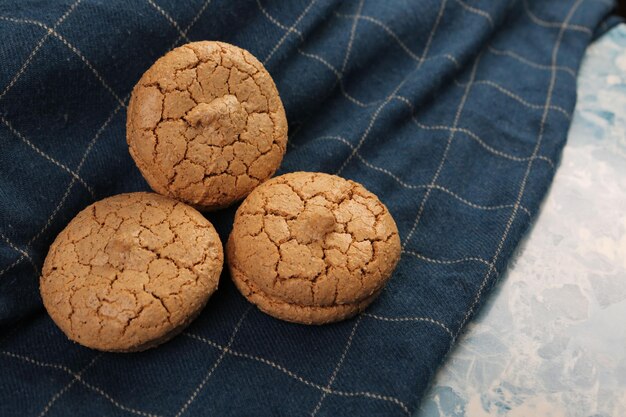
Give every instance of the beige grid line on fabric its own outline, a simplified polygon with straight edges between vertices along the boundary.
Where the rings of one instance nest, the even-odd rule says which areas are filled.
[[[429,189],[433,189],[441,191],[446,193],[470,207],[477,209],[490,211],[503,209],[510,208],[514,207],[514,204],[505,204],[490,206],[484,205],[480,205],[472,202],[462,197],[456,193],[452,191],[447,188],[437,184],[429,184],[425,185],[420,185],[419,188]],[[529,218],[533,216],[527,208],[520,206],[519,208],[525,212]]]
[[[19,69],[14,76],[0,94],[0,101],[15,84],[28,67],[38,52],[44,44],[51,35],[51,31],[46,31],[46,33],[37,43]],[[82,0],[76,0],[58,20],[52,25],[52,30],[56,30],[60,24],[64,22],[71,13],[72,13]]]
[[[381,321],[390,322],[425,322],[433,324],[441,328],[452,338],[454,337],[452,332],[445,324],[440,321],[427,317],[386,317],[374,314],[368,313],[363,313],[362,316],[367,317]]]
[[[447,188],[439,185],[421,184],[416,185],[407,183],[387,169],[375,165],[366,160],[358,151],[356,157],[367,167],[371,169],[385,174],[395,180],[401,186],[408,189],[424,189],[433,188],[445,192],[465,204],[473,208],[485,210],[495,210],[514,207],[514,204],[507,204],[492,206],[481,205],[470,201],[462,197],[458,194]],[[354,148],[352,144],[344,138],[340,136],[322,136],[314,139],[311,141],[322,140],[332,140],[340,142],[351,148]],[[520,207],[529,217],[532,217],[531,212],[524,206]]]
[[[428,38],[421,56],[414,70],[410,71],[408,75],[397,86],[392,92],[375,111],[371,119],[369,124],[352,152],[340,167],[336,173],[338,176],[342,172],[358,151],[368,136],[381,111],[390,102],[392,98],[402,87],[409,79],[412,75],[420,69],[430,49],[435,32],[438,27],[443,15],[447,0],[442,0],[442,3],[435,21],[433,28],[429,34]]]
[[[0,354],[11,358],[20,360],[40,367],[56,369],[65,372],[71,376],[82,385],[106,399],[115,406],[120,409],[134,414],[146,417],[160,417],[160,416],[139,410],[123,405],[109,395],[100,388],[85,381],[82,376],[75,372],[67,366],[59,364],[40,361],[32,358],[28,356],[2,350]]]
[[[282,29],[288,32],[292,32],[298,34],[302,40],[302,34],[297,28],[293,27],[288,27],[277,20],[272,16],[269,13],[261,3],[261,1],[257,0],[257,5],[259,9],[270,22]]]
[[[183,32],[181,28],[177,22],[160,6],[153,1],[155,0],[146,0],[149,4],[161,14],[178,32],[181,39],[185,39],[186,42],[191,42],[187,36],[185,32]]]
[[[24,254],[20,252],[21,255],[14,262],[10,264],[6,267],[1,270],[0,271],[0,277],[5,273],[20,263],[25,259],[27,259],[27,254]],[[34,270],[37,273],[38,268]]]
[[[444,259],[437,259],[431,258],[417,252],[408,250],[403,250],[402,253],[403,254],[409,255],[414,257],[431,263],[444,265],[448,265],[467,262],[478,262],[483,264],[487,266],[493,266],[488,260],[478,257],[465,257],[457,259],[450,259],[452,260]]]
[[[343,82],[343,75],[342,71],[337,70],[333,65],[319,55],[304,51],[299,45],[296,49],[298,53],[308,58],[318,61],[331,71],[335,76],[340,87],[343,96],[350,101],[360,107],[369,107],[377,104],[382,100],[376,100],[369,103],[365,103],[362,101],[357,99],[348,93]],[[304,38],[302,32],[293,27],[287,27],[270,14],[261,4],[258,0],[257,3],[259,8],[268,20],[280,28],[289,31],[286,33],[294,33],[300,38],[301,42],[304,42]],[[351,48],[349,43],[348,50]]]
[[[330,390],[343,363],[352,344],[352,342],[363,316],[359,315],[355,322],[354,326],[353,326],[341,355],[332,373],[326,386],[326,390],[324,390],[318,402],[315,407],[311,413],[311,417],[315,417],[320,409],[327,395],[327,390]]]
[[[336,17],[364,20],[375,24],[379,26],[390,35],[409,56],[419,64],[414,71],[418,70],[424,62],[437,59],[447,59],[454,63],[458,69],[459,63],[455,58],[448,54],[435,55],[427,58],[425,53],[419,58],[388,26],[376,19],[362,15],[351,15],[335,12]],[[369,107],[377,104],[383,101],[383,104],[376,111],[379,112],[388,104],[390,95],[384,99],[375,101],[368,103],[364,103],[350,96],[345,90],[342,80],[343,75],[336,70],[331,64],[319,57],[314,57],[324,64],[332,71],[333,71],[339,80],[342,92],[349,100],[362,107]],[[427,52],[430,46],[431,39],[429,39],[424,51]],[[398,90],[408,79],[411,74],[399,85]],[[376,112],[373,120],[375,120],[378,116]],[[357,150],[361,147],[357,144]],[[344,168],[342,167],[340,171]]]
[[[477,292],[469,308],[463,318],[456,333],[457,337],[462,330],[465,323],[469,320],[481,298],[484,289],[502,250],[516,216],[525,192],[527,182],[533,166],[534,159],[529,159],[526,171],[520,185],[516,202],[496,250],[491,260],[492,267],[490,267],[484,276]],[[533,151],[533,156],[539,152],[545,131],[545,127],[549,112],[553,92],[557,77],[557,71],[554,69],[558,60],[558,52],[566,29],[569,21],[571,19],[583,0],[577,0],[570,9],[565,19],[561,25],[555,44],[552,51],[551,62],[552,69],[551,73],[551,77],[537,139],[535,147]]]
[[[19,139],[28,146],[39,155],[53,164],[60,168],[81,183],[93,198],[95,198],[95,195],[93,189],[74,171],[69,168],[64,164],[60,162],[48,154],[43,151],[38,147],[34,144],[20,132],[14,128],[14,126],[4,117],[0,114],[0,120],[8,129],[13,135]]]
[[[271,59],[274,54],[280,47],[284,42],[292,31],[293,28],[296,28],[299,23],[306,15],[310,10],[312,6],[316,3],[316,0],[311,0],[308,5],[304,8],[302,12],[291,26],[289,30],[286,31],[276,44],[270,51],[266,57],[263,62],[264,66]],[[258,4],[260,5],[260,1]]]
[[[488,46],[488,50],[492,53],[498,55],[504,56],[508,56],[521,62],[529,66],[539,69],[550,71],[553,68],[549,65],[541,64],[528,59],[512,51],[504,50],[496,48],[492,46]],[[566,66],[555,66],[556,70],[562,71],[572,76],[572,78],[576,79],[576,73],[574,69]]]
[[[352,23],[348,43],[340,72],[337,72],[333,66],[325,60],[319,58],[322,63],[326,64],[331,71],[333,71],[337,79],[335,82],[339,84],[342,94],[351,101],[362,107],[366,107],[368,106],[356,99],[353,99],[352,96],[347,93],[343,81],[347,65],[351,54],[357,27],[364,3],[364,0],[360,0],[357,6],[356,16]],[[303,55],[308,56],[299,47],[298,50]],[[308,54],[309,57],[315,58],[314,54]]]
[[[459,105],[457,108],[452,128],[456,129],[460,121],[462,112],[474,81],[476,74],[477,68],[483,53],[483,51],[481,51],[474,61],[470,76],[470,80],[467,85]],[[432,188],[428,188],[421,202],[415,219],[413,225],[402,244],[402,248],[405,249],[407,244],[410,240],[420,221],[427,201],[429,199]],[[447,142],[445,149],[437,169],[430,182],[430,186],[434,186],[441,172],[446,161],[449,150],[456,134],[456,130],[451,130]]]
[[[281,365],[275,362],[265,358],[231,349],[226,350],[226,347],[204,337],[188,332],[183,332],[182,335],[204,343],[217,349],[224,351],[233,356],[262,363],[284,373],[293,379],[299,381],[305,385],[327,393],[333,395],[348,397],[363,397],[375,399],[392,403],[397,405],[403,410],[405,414],[410,415],[408,408],[404,403],[397,398],[370,392],[366,392],[362,391],[356,392],[337,390],[323,386],[308,380],[298,375]],[[424,320],[424,322],[435,324],[429,320]]]
[[[306,52],[298,47],[297,49],[298,53],[304,56],[315,60],[321,63],[329,69],[334,74],[337,79],[337,82],[344,97],[356,105],[364,108],[372,106],[380,102],[380,99],[369,103],[365,103],[362,101],[357,99],[353,96],[348,93],[343,82],[343,78],[341,73],[325,59],[317,55]]]
[[[301,55],[315,60],[321,63],[331,71],[335,76],[340,87],[340,89],[345,98],[360,107],[367,108],[381,103],[385,99],[379,99],[366,103],[356,98],[348,93],[343,82],[343,74],[326,60],[318,55],[307,52],[298,47],[297,50]],[[456,61],[448,54],[443,54],[425,58],[423,62],[440,59],[448,59],[452,58],[452,63]]]
[[[353,44],[359,19],[361,15],[364,3],[364,0],[360,0],[357,9],[355,17],[354,17],[350,32],[347,49],[344,55],[344,59],[342,64],[341,73],[341,78],[343,78],[350,57]]]
[[[376,394],[371,393],[362,391],[356,392],[348,392],[337,390],[329,390],[328,393],[332,395],[342,396],[347,397],[362,397],[384,401],[388,401],[397,405],[401,408],[405,415],[410,416],[411,414],[407,406],[401,401],[394,397]]]
[[[72,380],[59,391],[53,395],[53,396],[48,402],[43,409],[38,415],[38,417],[44,417],[48,412],[56,401],[66,392],[78,381],[76,377],[73,377]],[[103,353],[95,355],[91,361],[84,367],[77,372],[77,375],[81,376],[85,372],[95,364],[103,355]]]
[[[121,99],[117,94],[104,79],[101,75],[86,57],[82,54],[83,53],[55,30],[40,21],[29,19],[21,19],[4,16],[0,16],[0,20],[8,21],[16,23],[27,24],[38,26],[44,29],[60,41],[82,61],[90,70],[108,92],[120,103],[122,103]]]
[[[379,20],[366,15],[361,15],[360,12],[357,14],[346,14],[338,12],[335,12],[335,16],[342,18],[367,21],[376,25],[383,29],[390,36],[395,40],[402,50],[403,49],[414,61],[420,61],[420,57],[417,56],[400,38],[390,27]]]
[[[468,4],[461,0],[455,0],[457,4],[461,6],[466,10],[477,15],[481,16],[486,19],[489,24],[493,29],[494,27],[494,21],[491,15],[487,12],[481,9],[472,6]]]
[[[509,90],[497,83],[489,80],[478,80],[473,83],[479,85],[485,85],[496,89],[505,95],[513,99],[523,105],[531,109],[538,110],[543,110],[544,106],[543,105],[531,103],[527,101],[520,96]],[[571,114],[561,107],[554,105],[550,105],[548,109],[560,112],[567,120],[571,120]],[[460,82],[455,79],[454,81],[457,86],[461,87],[465,87],[465,83]]]
[[[397,42],[401,49],[414,60],[420,62],[422,59],[413,52],[400,38],[390,27],[383,22],[370,16],[363,15],[344,14],[336,11],[334,15],[340,18],[364,20],[382,28],[390,36]],[[454,63],[457,68],[459,68],[460,64],[456,58],[449,54],[443,54],[439,55],[436,55],[432,57],[423,59],[424,61],[444,58]]]
[[[489,51],[497,55],[503,55],[508,56],[534,68],[550,71],[552,66],[539,63],[522,56],[514,51],[505,50],[496,48],[491,45],[487,47]],[[368,21],[380,27],[388,33],[399,45],[405,52],[415,60],[419,60],[419,58],[399,37],[390,27],[379,20],[370,16],[361,15],[359,19]],[[557,70],[566,72],[576,79],[576,71],[572,68],[565,66],[556,66]],[[454,63],[459,68],[460,64],[456,58],[449,54],[446,54],[428,58],[433,59],[436,57],[444,57]],[[335,12],[336,17],[351,19],[355,17],[354,15]]]
[[[374,103],[365,103],[357,99],[348,93],[344,86],[342,72],[338,71],[335,67],[326,60],[318,55],[306,52],[299,47],[296,47],[298,53],[304,56],[315,60],[321,63],[329,69],[334,74],[336,78],[343,96],[350,101],[360,107],[366,107],[376,104]],[[266,18],[273,24],[286,32],[285,34],[294,33],[299,37],[301,42],[304,42],[304,38],[301,31],[294,27],[287,27],[270,14],[266,8],[261,4],[260,0],[257,0],[257,4],[259,9]]]
[[[404,102],[409,107],[414,124],[421,129],[426,130],[458,131],[465,134],[472,139],[489,152],[500,157],[518,162],[529,161],[533,156],[525,157],[519,157],[494,148],[489,145],[474,132],[465,128],[455,128],[443,125],[426,125],[419,122],[415,116],[415,110],[413,104],[405,97],[397,95],[394,98]],[[543,156],[535,156],[534,159],[542,160],[549,164],[552,169],[556,168],[555,163],[547,157]]]
[[[301,55],[315,60],[321,63],[329,69],[336,77],[342,93],[346,99],[361,107],[367,107],[374,106],[383,100],[377,100],[367,103],[357,99],[348,93],[343,82],[343,71],[338,70],[326,60],[318,55],[307,52],[298,47],[297,50]],[[379,25],[392,36],[409,55],[413,57],[417,62],[421,59],[415,55],[399,38],[388,26],[379,21],[368,16],[352,15],[347,15],[335,12],[336,17],[343,17],[353,19],[359,19],[367,20]],[[286,30],[290,33],[294,33],[300,37],[301,41],[304,41],[302,32],[293,27],[287,27],[275,18],[261,5],[260,1],[257,0],[257,4],[262,12],[270,21],[281,29]],[[424,61],[444,58],[450,60],[458,67],[459,63],[454,57],[448,54],[443,54],[423,59]],[[348,55],[352,45],[349,42],[348,49]]]
[[[364,108],[373,106],[379,103],[385,99],[375,100],[366,104],[348,93],[343,82],[343,71],[338,70],[326,60],[319,55],[304,51],[299,46],[297,48],[298,53],[308,58],[313,59],[321,63],[333,73],[337,79],[342,95],[347,99],[358,106]],[[388,26],[379,21],[368,16],[348,15],[335,12],[336,17],[343,17],[351,19],[368,20],[380,26],[399,42],[401,47],[407,51],[418,63],[421,59],[415,55],[399,38]],[[304,39],[301,31],[293,27],[288,27],[280,22],[267,11],[262,5],[259,0],[257,0],[258,7],[267,19],[278,27],[289,32],[297,35],[303,43]],[[452,62],[459,68],[459,61],[449,54],[442,54],[423,59],[423,61],[427,61],[439,59],[446,59]],[[350,51],[350,43],[347,50]]]
[[[194,390],[186,402],[182,406],[176,414],[175,417],[179,417],[183,415],[196,398],[199,393],[206,384],[214,372],[227,354],[233,343],[240,328],[251,309],[253,305],[248,305],[248,306],[240,318],[232,331],[226,346],[222,351],[205,376]]]
[[[205,11],[211,2],[211,0],[206,0],[193,18],[185,29],[184,28],[179,36],[170,47],[170,50],[174,48],[183,38],[189,40],[187,36],[189,31],[196,23]]]
[[[590,28],[581,25],[571,24],[566,24],[564,27],[562,22],[553,22],[545,20],[534,14],[529,5],[527,0],[522,0],[525,12],[533,22],[539,26],[558,29],[567,30],[578,31],[587,34],[588,36],[592,36],[593,32]]]
[[[23,250],[18,247],[5,236],[4,234],[0,233],[0,238],[5,241],[8,245],[10,247],[15,251],[21,254],[21,256],[27,259],[33,268],[36,274],[39,274],[39,269],[31,257],[27,252]],[[0,271],[0,272],[4,272],[4,270]]]

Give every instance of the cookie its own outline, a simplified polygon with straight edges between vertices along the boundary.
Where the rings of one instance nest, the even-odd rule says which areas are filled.
[[[271,179],[254,190],[237,209],[233,229],[227,242],[227,259],[232,279],[242,294],[264,312],[280,319],[303,324],[320,324],[338,321],[352,316],[365,309],[378,295],[390,277],[400,257],[400,242],[397,227],[390,213],[377,197],[358,183],[323,173],[296,172]]]
[[[46,258],[40,280],[40,291],[44,305],[52,319],[70,339],[88,347],[105,351],[141,351],[163,343],[181,331],[199,314],[210,296],[217,288],[223,264],[223,251],[219,237],[210,222],[192,207],[163,196],[151,193],[133,193],[114,196],[94,203],[79,213],[58,236],[52,245]]]
[[[272,176],[280,164],[286,149],[287,123],[284,109],[274,82],[262,64],[247,51],[227,43],[204,41],[186,44],[173,50],[155,62],[141,78],[133,90],[127,113],[127,141],[131,155],[145,178],[154,191],[180,200],[201,209],[212,210],[225,207],[245,197],[257,186]]]

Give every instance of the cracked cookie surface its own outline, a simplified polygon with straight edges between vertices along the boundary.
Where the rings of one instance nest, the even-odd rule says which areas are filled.
[[[378,295],[390,277],[400,257],[400,242],[397,227],[390,213],[377,197],[359,184],[333,175],[319,173],[297,172],[273,178],[255,189],[240,206],[236,214],[233,228],[227,244],[227,259],[232,278],[241,293],[265,312],[280,319],[307,324],[320,324],[337,321],[350,317],[366,308]]]
[[[247,51],[227,43],[204,41],[190,43],[174,49],[158,60],[141,78],[133,91],[127,113],[127,139],[130,153],[144,177],[156,192],[175,198],[202,209],[211,210],[225,207],[245,197],[257,186],[272,176],[280,164],[286,149],[287,123],[284,109],[275,85],[270,75],[259,61]]]
[[[168,340],[179,332],[197,316],[217,287],[223,264],[223,250],[219,237],[210,222],[197,211],[188,205],[154,193],[132,193],[118,195],[96,202],[80,212],[56,238],[47,255],[40,280],[40,290],[44,305],[53,320],[69,338],[85,346],[106,351],[139,351],[155,346]]]

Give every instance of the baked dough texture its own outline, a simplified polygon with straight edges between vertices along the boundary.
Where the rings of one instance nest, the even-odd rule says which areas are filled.
[[[287,135],[286,115],[276,87],[270,75],[259,61],[247,51],[223,42],[202,41],[187,44],[173,50],[155,62],[142,77],[133,90],[127,113],[127,140],[131,155],[150,186],[157,192],[180,200],[201,209],[213,210],[225,207],[245,197],[258,185],[272,176],[280,164],[286,149]]]
[[[94,203],[79,213],[58,236],[52,245],[46,258],[40,280],[40,290],[44,305],[53,320],[70,339],[91,348],[107,351],[141,351],[165,342],[186,327],[200,312],[210,296],[217,288],[223,264],[223,250],[219,237],[210,222],[194,209],[182,203],[154,193],[133,193],[114,196]]]
[[[390,213],[377,197],[358,183],[328,174],[297,172],[273,178],[255,189],[237,209],[233,228],[227,244],[227,259],[232,278],[242,294],[266,313],[284,320],[306,324],[320,324],[338,321],[352,316],[365,309],[378,295],[390,277],[400,257],[400,242],[397,227]]]

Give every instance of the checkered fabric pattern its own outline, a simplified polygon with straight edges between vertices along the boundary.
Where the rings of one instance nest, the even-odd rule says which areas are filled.
[[[185,415],[246,416],[404,416],[416,411],[422,393],[436,369],[503,270],[536,211],[553,177],[575,103],[576,75],[583,52],[612,6],[610,0],[469,0],[373,1],[296,0],[290,2],[210,0],[92,0],[52,1],[26,0],[0,3],[0,416],[181,416]],[[43,311],[38,293],[38,275],[49,244],[74,215],[91,202],[117,193],[148,189],[125,149],[125,112],[131,88],[153,61],[178,44],[201,39],[223,40],[244,47],[262,60],[276,81],[290,120],[290,143],[280,172],[300,170],[331,172],[360,182],[380,197],[398,222],[403,250],[398,269],[378,300],[363,314],[341,323],[316,328],[284,323],[256,311],[238,294],[226,273],[204,312],[183,334],[159,348],[137,354],[101,354],[68,341]],[[226,239],[235,208],[207,215]]]

